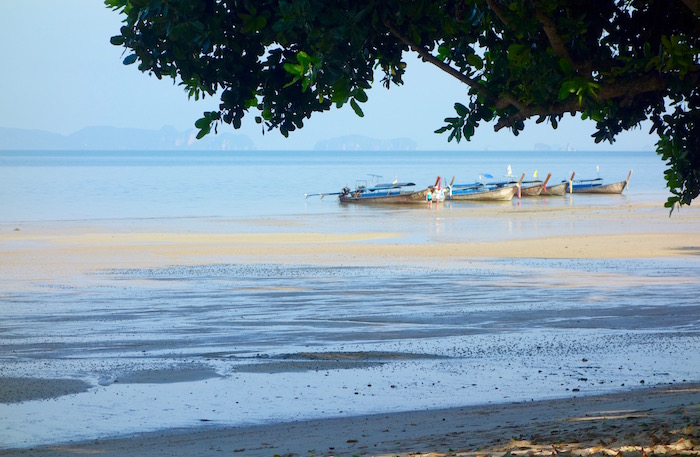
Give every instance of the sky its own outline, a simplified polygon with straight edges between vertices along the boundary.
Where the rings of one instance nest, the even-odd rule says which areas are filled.
[[[90,126],[110,126],[157,130],[168,125],[182,131],[191,129],[203,112],[218,109],[218,99],[189,100],[183,90],[171,80],[160,80],[139,72],[136,65],[123,66],[123,48],[111,45],[108,39],[119,32],[122,16],[105,7],[101,0],[0,0],[0,88],[0,127],[42,130],[67,135]],[[453,104],[466,101],[467,87],[428,64],[410,55],[404,85],[385,90],[378,81],[369,92],[369,101],[363,105],[365,118],[358,118],[349,106],[312,116],[303,129],[292,133],[287,140],[275,130],[263,134],[251,115],[238,132],[227,126],[228,131],[248,135],[259,149],[292,150],[312,149],[316,142],[347,135],[361,135],[377,139],[412,138],[419,150],[533,150],[538,143],[550,145],[554,149],[570,147],[581,150],[654,150],[655,136],[648,133],[649,125],[621,134],[614,144],[595,144],[591,137],[595,130],[595,123],[566,116],[555,131],[548,125],[527,121],[525,130],[517,137],[505,129],[496,133],[491,125],[482,125],[471,142],[447,143],[447,134],[439,135],[433,132],[443,125],[443,118],[454,115]]]

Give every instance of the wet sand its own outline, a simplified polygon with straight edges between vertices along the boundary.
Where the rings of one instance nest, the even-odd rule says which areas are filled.
[[[372,216],[372,223],[350,222],[351,233],[328,233],[318,229],[333,230],[333,224],[320,224],[313,217],[300,224],[298,220],[268,218],[257,221],[219,221],[214,231],[196,232],[186,229],[178,230],[176,221],[164,221],[164,230],[152,231],[150,226],[136,222],[127,229],[122,221],[108,221],[102,224],[80,222],[0,224],[0,276],[24,282],[53,278],[57,279],[114,268],[138,268],[171,265],[195,265],[225,263],[352,265],[411,264],[460,261],[485,258],[602,259],[679,257],[700,255],[700,211],[693,206],[677,210],[672,217],[660,204],[626,204],[618,207],[490,207],[426,211],[422,208],[402,209],[391,215],[397,222],[390,225],[382,223],[386,215]],[[402,231],[391,230],[401,226]]]
[[[351,418],[316,420],[258,426],[225,428],[203,426],[186,430],[176,430],[112,439],[102,439],[90,442],[33,448],[25,451],[0,451],[0,455],[29,455],[46,457],[80,455],[123,456],[133,457],[238,455],[267,457],[316,455],[321,456],[484,456],[534,455],[541,456],[587,456],[700,455],[700,388],[696,385],[679,385],[666,388],[634,389],[627,392],[593,397],[582,397],[557,400],[360,416]]]
[[[106,271],[220,264],[311,265],[335,267],[364,265],[390,266],[398,264],[448,269],[486,259],[670,259],[695,261],[700,253],[700,212],[693,208],[684,209],[669,220],[667,209],[629,205],[616,208],[557,208],[547,210],[549,226],[538,234],[520,233],[493,241],[488,233],[433,233],[421,242],[415,228],[406,228],[406,232],[368,227],[355,233],[326,233],[284,220],[265,220],[269,232],[257,233],[254,222],[238,224],[235,233],[226,233],[226,222],[219,230],[199,233],[183,230],[157,230],[137,225],[126,229],[118,223],[25,223],[18,226],[0,225],[0,277],[5,278],[0,300],[18,292],[94,282]],[[204,418],[199,425],[119,438],[104,437],[60,446],[53,445],[1,451],[0,455],[221,455],[410,455],[421,452],[436,455],[489,455],[518,454],[635,455],[659,453],[698,455],[698,386],[685,384],[680,379],[672,385],[658,385],[651,389],[628,388],[625,392],[601,396],[571,394],[559,400],[424,410],[241,427],[223,427]],[[77,379],[27,378],[4,370],[0,375],[0,404],[68,396],[89,389],[91,385]],[[103,385],[183,383],[214,379],[219,375],[207,365],[174,372],[160,369],[133,370],[118,378],[100,381]],[[511,208],[486,208],[475,211],[440,213],[441,224],[460,224],[467,218],[490,221],[508,218],[509,224],[526,224],[537,215],[534,210],[517,211]],[[591,272],[572,279],[561,275],[551,281],[553,287],[578,281],[590,286],[598,281],[633,286],[647,282],[647,278],[629,277]],[[293,369],[293,364],[310,363],[309,359],[268,364],[261,371],[276,372]],[[698,276],[690,271],[685,277],[653,279],[660,282],[698,284]],[[402,212],[404,221],[425,223],[426,216]],[[344,369],[316,359],[321,370]],[[439,216],[431,213],[427,223],[434,224]],[[248,232],[239,228],[250,224]]]

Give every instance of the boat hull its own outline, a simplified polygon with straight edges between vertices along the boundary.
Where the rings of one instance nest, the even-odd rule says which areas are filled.
[[[470,189],[462,191],[460,190],[453,190],[452,194],[446,196],[446,200],[467,201],[505,201],[512,200],[517,191],[517,187],[513,186],[504,187],[488,190]]]
[[[573,193],[603,194],[621,194],[627,186],[627,181],[621,181],[621,182],[610,184],[605,185],[583,186],[577,186],[575,183],[573,186]]]
[[[545,196],[550,195],[557,196],[561,196],[565,195],[568,187],[568,183],[562,183],[552,186],[548,187],[542,191],[540,195]]]
[[[340,203],[373,204],[406,204],[427,203],[427,198],[428,188],[420,191],[383,194],[365,193],[361,193],[355,192],[339,196]]]
[[[621,194],[627,186],[632,174],[632,170],[630,170],[626,180],[610,184],[600,184],[587,182],[571,183],[571,181],[567,187],[567,191],[574,193],[603,194]]]
[[[541,195],[543,191],[543,184],[538,184],[534,185],[528,186],[523,186],[521,190],[521,196],[524,197],[533,197]]]

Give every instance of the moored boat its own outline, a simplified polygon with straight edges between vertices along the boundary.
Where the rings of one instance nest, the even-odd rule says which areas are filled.
[[[604,184],[601,178],[586,180],[582,180],[576,181],[570,180],[567,187],[567,191],[573,193],[611,194],[621,194],[627,186],[633,170],[630,170],[628,176],[624,181],[608,184]]]
[[[435,195],[435,187],[439,187],[440,179],[442,178],[438,177],[434,186],[429,187],[421,190],[415,190],[415,184],[411,182],[384,184],[380,184],[369,188],[364,184],[358,183],[354,191],[347,187],[343,188],[339,194],[339,202],[344,203],[377,204],[404,204],[425,203],[428,199],[428,194]]]
[[[569,182],[572,181],[575,175],[574,171],[569,181],[563,181],[559,184],[554,185],[549,187],[545,186],[542,191],[541,196],[562,196],[566,194]]]
[[[445,196],[446,200],[469,201],[506,201],[511,200],[517,194],[525,174],[523,174],[518,182],[513,185],[501,185],[501,183],[493,185],[480,183],[472,185],[450,185]]]
[[[459,201],[463,200],[480,201],[506,201],[511,200],[517,192],[517,187],[513,186],[490,188],[486,186],[480,186],[476,187],[466,187],[453,189],[446,194],[446,200],[455,200]]]
[[[497,188],[513,186],[520,186],[520,191],[516,194],[520,197],[533,197],[541,194],[551,176],[550,172],[544,182],[538,179],[537,178],[537,171],[534,172],[534,180],[524,181],[524,173],[519,181],[515,180],[512,175],[512,170],[509,164],[507,171],[507,179],[503,181],[490,181],[481,183],[485,186],[491,188]],[[476,183],[472,185],[457,185],[460,186],[478,186],[480,183]],[[490,175],[480,175],[487,177],[493,177]]]
[[[557,196],[561,196],[565,195],[568,185],[567,181],[553,186],[548,187],[541,192],[540,196],[550,196],[548,195]]]
[[[424,189],[416,191],[403,188],[396,188],[374,191],[351,191],[347,186],[339,196],[340,203],[386,204],[425,203],[429,189]]]
[[[523,182],[521,188],[521,197],[533,197],[541,195],[546,188],[547,183],[551,177],[551,173],[548,174],[544,181],[539,181]]]

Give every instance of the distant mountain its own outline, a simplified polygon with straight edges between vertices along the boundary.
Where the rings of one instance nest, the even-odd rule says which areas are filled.
[[[151,130],[109,127],[88,127],[69,135],[63,135],[37,130],[13,129],[0,127],[0,150],[50,150],[54,149],[89,150],[179,150],[183,149],[200,150],[245,150],[256,149],[253,142],[247,135],[227,133],[211,134],[201,140],[196,140],[196,130],[180,132],[172,127],[165,127],[159,130]]]
[[[399,138],[384,140],[366,137],[358,135],[352,135],[333,138],[317,142],[314,147],[315,150],[356,150],[361,151],[380,150],[384,151],[399,150],[416,150],[416,142],[408,138]]]

